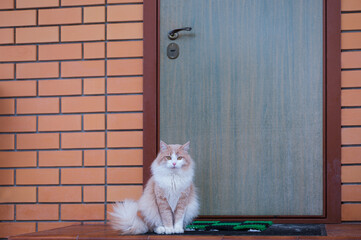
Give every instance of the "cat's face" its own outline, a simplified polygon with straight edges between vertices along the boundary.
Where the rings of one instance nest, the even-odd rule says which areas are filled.
[[[161,140],[160,147],[159,160],[158,164],[163,166],[169,169],[175,170],[180,169],[185,169],[189,167],[192,161],[190,156],[188,152],[189,148],[189,142],[183,145],[172,145],[170,144],[168,145],[162,141]]]

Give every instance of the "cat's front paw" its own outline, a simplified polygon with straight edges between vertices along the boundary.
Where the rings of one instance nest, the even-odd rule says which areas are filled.
[[[184,230],[182,226],[174,226],[174,233],[180,234],[185,232],[184,231]]]
[[[173,227],[165,227],[165,234],[173,234],[175,232]]]
[[[165,232],[165,227],[161,226],[157,227],[154,229],[154,231],[155,233],[160,234],[165,234],[166,230]]]

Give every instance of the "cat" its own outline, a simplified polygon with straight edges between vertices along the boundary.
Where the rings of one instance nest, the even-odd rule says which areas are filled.
[[[184,233],[184,227],[190,223],[198,215],[199,205],[195,187],[193,183],[194,169],[194,163],[189,153],[189,142],[183,145],[168,145],[164,142],[160,140],[160,150],[156,158],[151,165],[151,171],[152,175],[145,187],[144,191],[138,202],[133,200],[125,200],[122,202],[118,202],[113,206],[113,210],[110,223],[114,229],[119,231],[123,235],[143,234],[149,231],[153,231],[158,234],[177,234]]]

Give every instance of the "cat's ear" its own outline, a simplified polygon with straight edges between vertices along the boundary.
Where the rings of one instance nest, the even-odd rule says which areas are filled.
[[[165,151],[168,147],[168,145],[164,142],[161,140],[160,143],[160,151]]]
[[[182,149],[186,151],[187,153],[189,151],[190,147],[190,141],[188,141],[188,142],[183,145],[182,144]]]

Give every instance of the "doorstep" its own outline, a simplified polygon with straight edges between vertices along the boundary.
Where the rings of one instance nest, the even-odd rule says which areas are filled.
[[[347,239],[352,240],[361,239],[361,224],[325,224],[327,235],[325,236],[233,236],[211,235],[146,235],[124,236],[120,236],[116,231],[112,230],[110,226],[106,224],[86,224],[84,225],[76,225],[44,231],[10,237],[9,240],[61,240],[98,240],[102,239],[107,240],[161,240],[169,239],[182,240],[207,240],[205,239],[214,240],[233,240],[240,239],[244,240],[249,239],[280,239],[284,240],[319,239],[336,240]]]

